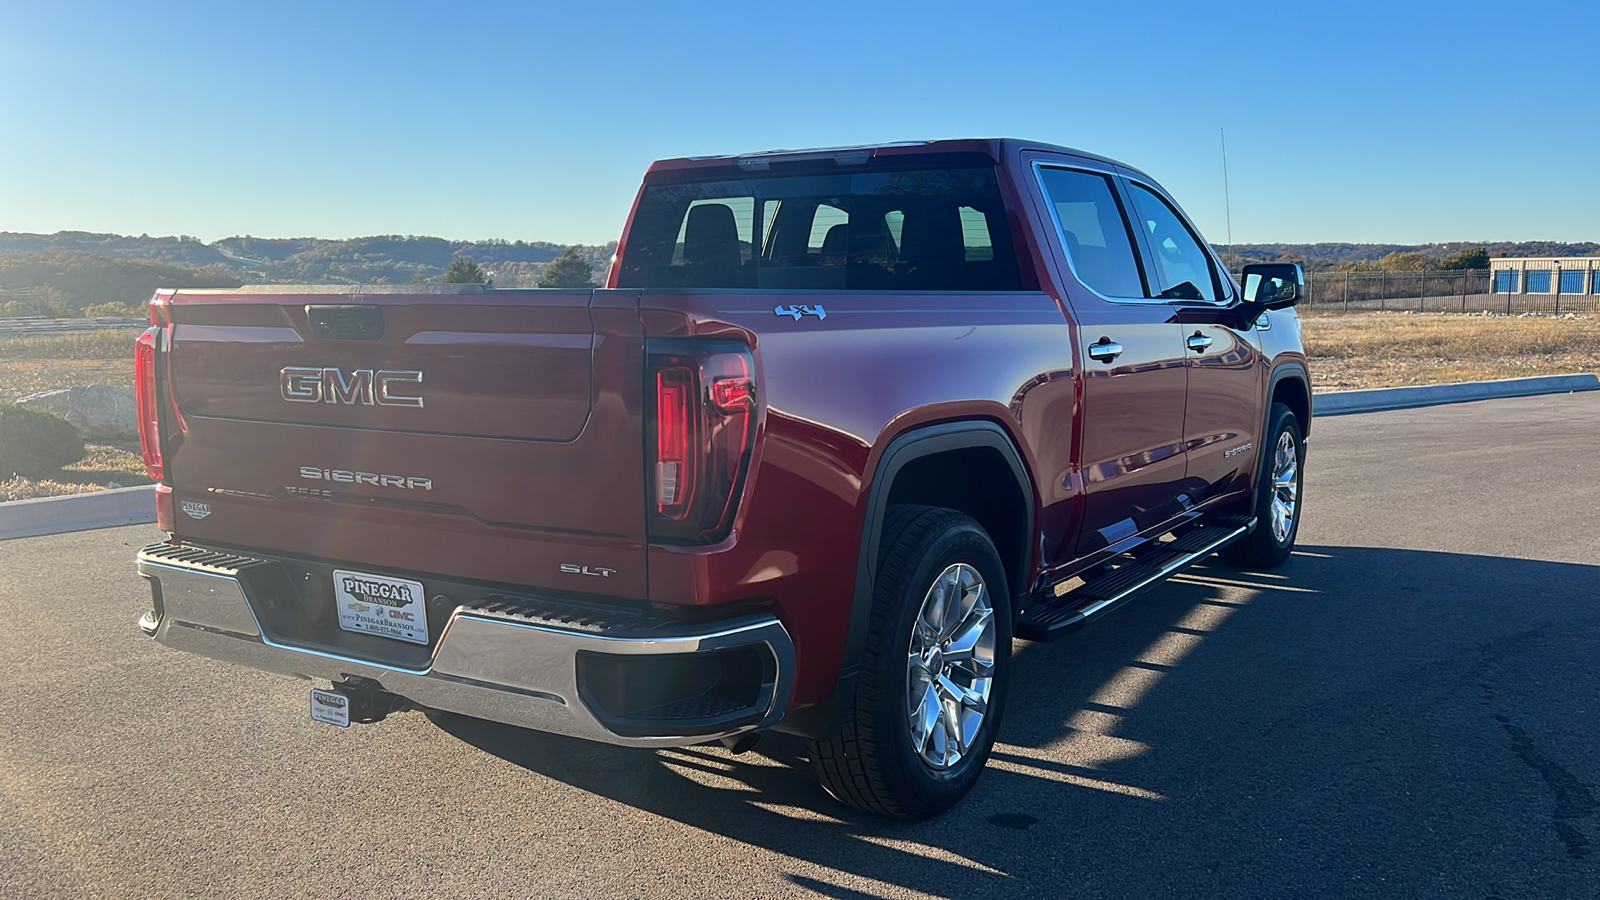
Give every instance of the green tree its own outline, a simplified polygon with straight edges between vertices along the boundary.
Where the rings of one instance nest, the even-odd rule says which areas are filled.
[[[35,296],[40,314],[48,316],[65,317],[72,313],[72,301],[63,291],[51,285],[45,285],[38,288]]]
[[[470,256],[456,256],[451,262],[442,279],[443,283],[461,283],[476,284],[487,283],[488,276],[484,269]]]
[[[127,317],[144,315],[146,311],[135,307],[130,304],[116,301],[96,304],[85,307],[82,314],[86,317]]]
[[[411,284],[420,284],[427,283],[428,279],[426,270],[423,266],[418,266],[408,282]]]
[[[592,265],[585,259],[578,255],[578,246],[573,246],[566,249],[560,257],[550,263],[544,270],[539,279],[538,286],[548,288],[594,287]]]
[[[1446,270],[1485,270],[1489,268],[1489,254],[1486,248],[1479,247],[1470,249],[1464,249],[1453,255],[1445,258],[1439,263],[1439,268]]]
[[[1377,261],[1377,267],[1382,270],[1397,271],[1419,271],[1429,267],[1430,260],[1424,254],[1416,252],[1402,252],[1396,251],[1388,254]]]

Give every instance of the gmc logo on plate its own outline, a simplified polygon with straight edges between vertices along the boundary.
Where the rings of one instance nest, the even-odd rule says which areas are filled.
[[[279,372],[282,398],[291,402],[390,406],[421,408],[425,405],[421,396],[404,392],[407,385],[420,385],[424,373],[416,371],[356,369],[347,374],[339,368],[285,367]]]

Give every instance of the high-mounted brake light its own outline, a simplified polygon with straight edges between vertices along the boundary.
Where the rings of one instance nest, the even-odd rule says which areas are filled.
[[[162,481],[164,474],[164,462],[162,454],[158,420],[157,365],[156,340],[161,331],[153,326],[144,332],[136,339],[135,358],[135,383],[137,426],[141,449],[148,475],[155,481]]]
[[[165,291],[157,291],[152,297],[149,303],[149,314],[150,324],[154,327],[161,327],[171,325],[171,302],[174,291],[167,290]]]
[[[652,539],[682,543],[711,543],[728,535],[751,455],[757,412],[757,395],[750,350],[734,342],[668,340],[649,343],[649,369],[654,386],[650,425],[652,512],[649,529]]]

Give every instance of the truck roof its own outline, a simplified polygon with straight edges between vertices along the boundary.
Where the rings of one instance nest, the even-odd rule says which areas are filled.
[[[1129,168],[1134,168],[1114,159],[1078,149],[1042,142],[1008,138],[965,138],[928,141],[912,141],[802,149],[786,149],[737,154],[675,158],[655,161],[646,173],[725,167],[731,165],[763,170],[771,162],[796,162],[827,159],[849,160],[858,156],[860,161],[881,156],[907,156],[952,153],[981,153],[999,162],[1009,154],[1026,148],[1067,153]]]

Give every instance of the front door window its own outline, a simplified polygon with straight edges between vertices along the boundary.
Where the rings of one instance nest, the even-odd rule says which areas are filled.
[[[1153,257],[1155,281],[1150,297],[1169,300],[1197,300],[1216,303],[1220,296],[1220,287],[1209,256],[1175,210],[1160,196],[1138,183],[1132,183],[1131,191],[1136,212]]]

